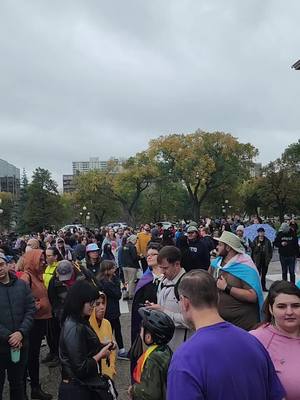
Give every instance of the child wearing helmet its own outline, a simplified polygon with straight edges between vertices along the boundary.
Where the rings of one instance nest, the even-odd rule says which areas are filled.
[[[128,394],[132,400],[166,400],[166,395],[167,373],[172,356],[172,352],[168,345],[174,334],[175,326],[171,318],[161,311],[155,310],[150,310],[143,307],[138,310],[142,318],[142,325],[140,334],[143,341],[147,348],[138,360],[133,373],[134,383],[128,390]]]

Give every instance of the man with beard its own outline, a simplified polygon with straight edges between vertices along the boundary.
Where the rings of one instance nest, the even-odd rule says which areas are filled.
[[[285,392],[276,374],[275,369],[266,349],[248,333],[223,320],[217,311],[218,301],[218,293],[214,279],[208,272],[199,270],[188,272],[182,279],[178,288],[181,309],[185,321],[196,330],[193,336],[183,344],[174,354],[168,371],[167,394],[167,400],[213,400],[224,399],[237,400],[244,399],[269,400],[282,400],[285,396]]]
[[[259,274],[257,269],[250,256],[244,253],[245,250],[238,236],[230,232],[224,231],[219,239],[219,243],[217,247],[217,258],[212,261],[210,271],[216,280],[220,295],[219,310],[221,317],[237,326],[246,330],[251,330],[260,320],[260,313],[263,302],[263,296]]]

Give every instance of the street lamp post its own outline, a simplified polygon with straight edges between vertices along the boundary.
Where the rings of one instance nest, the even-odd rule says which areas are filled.
[[[1,197],[0,200],[0,217],[2,215],[4,211],[1,207],[2,201]],[[0,224],[0,229],[1,227],[1,222]]]
[[[223,213],[226,218],[227,216],[229,208],[230,210],[232,206],[230,204],[229,206],[229,201],[230,200],[226,199],[225,198],[224,203],[222,206],[222,213]]]
[[[82,212],[80,212],[81,220],[82,223],[84,220],[84,225],[86,226],[88,220],[89,222],[90,218],[90,212],[87,211],[87,207],[84,205],[82,208]]]

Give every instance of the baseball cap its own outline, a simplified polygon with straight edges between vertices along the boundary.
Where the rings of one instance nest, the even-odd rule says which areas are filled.
[[[71,262],[67,260],[63,260],[58,263],[58,265],[56,271],[58,275],[58,279],[61,281],[65,281],[70,280],[73,274],[73,266]]]
[[[86,247],[86,253],[90,252],[99,251],[100,251],[100,250],[97,244],[95,243],[90,243],[92,244],[88,244]]]

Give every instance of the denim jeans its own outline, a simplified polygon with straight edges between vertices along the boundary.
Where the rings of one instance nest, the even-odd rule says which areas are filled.
[[[294,256],[284,256],[280,255],[280,259],[282,270],[282,279],[287,281],[287,275],[289,271],[290,277],[290,281],[294,283],[295,283],[295,273],[296,257]]]
[[[5,380],[5,374],[7,373],[8,380],[10,389],[10,400],[21,400],[25,399],[24,383],[23,378],[26,367],[28,354],[28,346],[21,349],[20,360],[18,363],[13,363],[11,360],[10,351],[4,354],[0,353],[0,400],[2,400],[2,396],[3,388]]]

